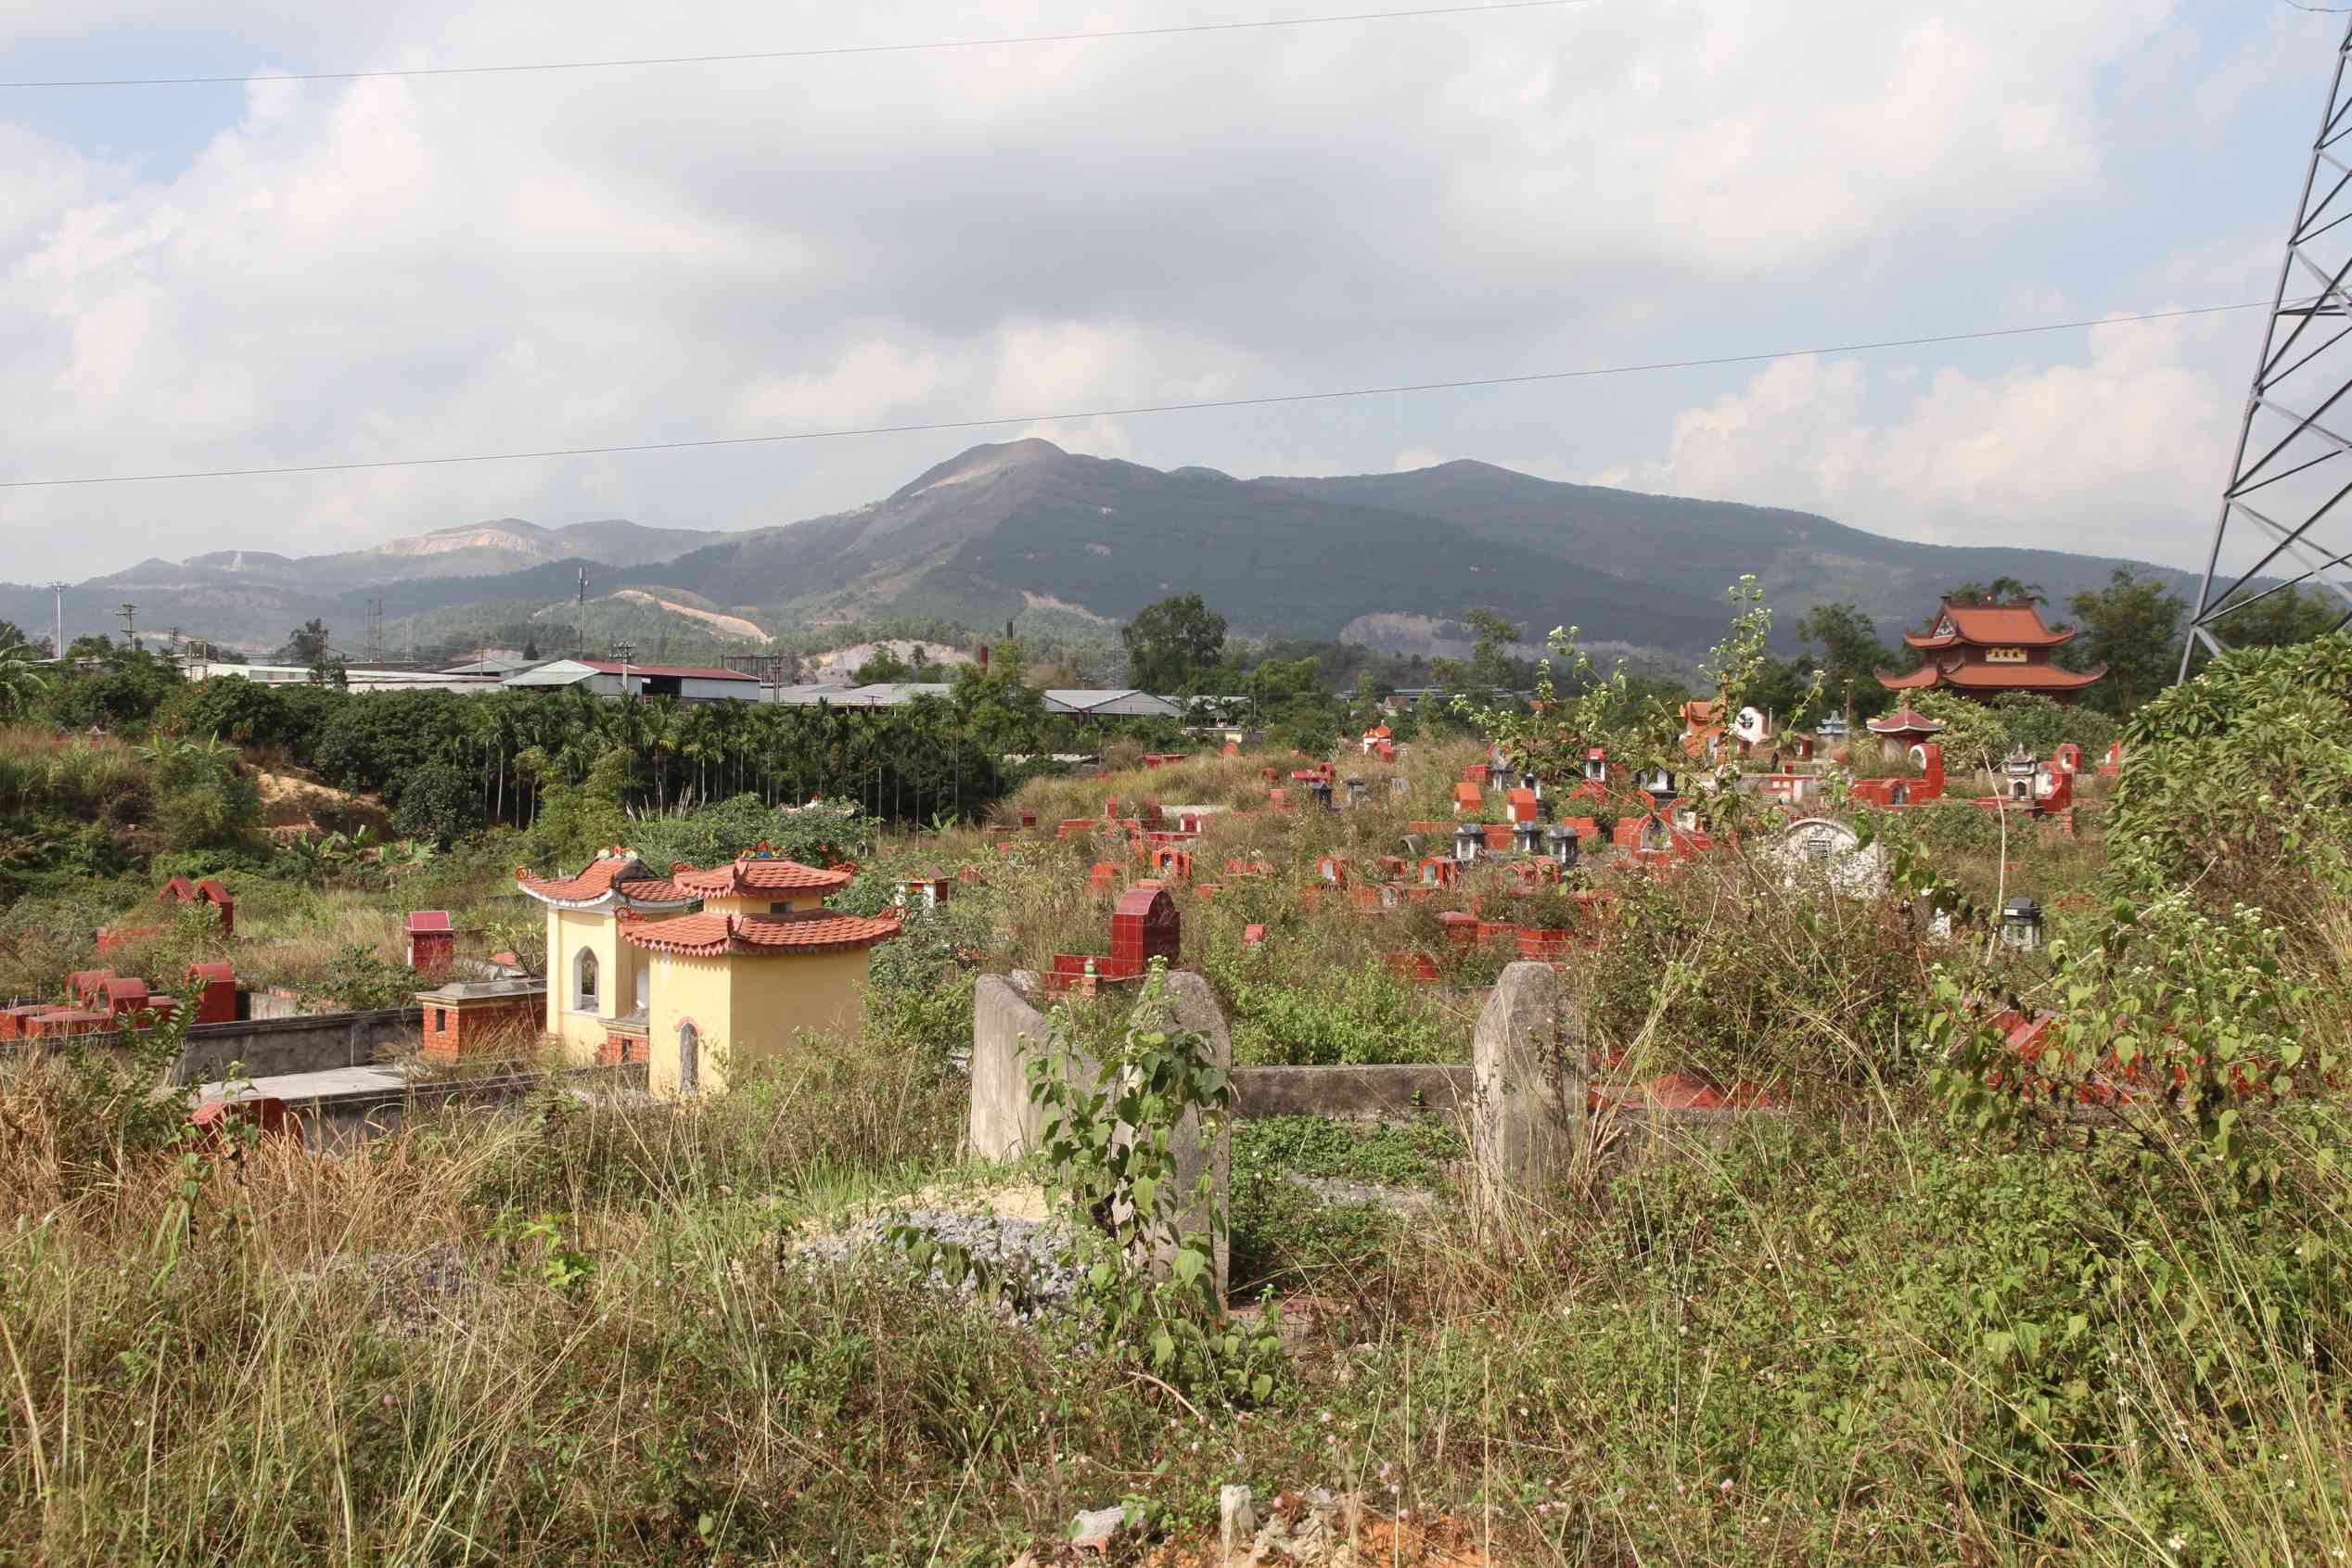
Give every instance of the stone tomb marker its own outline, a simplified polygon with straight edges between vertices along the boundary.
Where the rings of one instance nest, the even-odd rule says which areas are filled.
[[[1574,1167],[1585,1140],[1587,1090],[1581,1020],[1556,973],[1546,963],[1518,961],[1506,966],[1476,1024],[1474,1039],[1471,1140],[1476,1194],[1480,1210],[1490,1219],[1522,1218]]]
[[[1824,888],[1846,897],[1869,898],[1885,893],[1887,886],[1886,856],[1882,844],[1862,845],[1859,832],[1845,822],[1819,817],[1796,821],[1766,851],[1780,870],[1783,885],[1792,892]]]
[[[1052,1020],[1033,1007],[1012,980],[985,975],[977,984],[967,1143],[972,1158],[1014,1161],[1039,1149],[1043,1129],[1044,1107],[1030,1099],[1028,1074],[1029,1061],[1043,1054],[1051,1041]],[[1167,975],[1164,1002],[1170,1026],[1206,1035],[1211,1062],[1229,1073],[1232,1060],[1230,1036],[1211,988],[1199,975],[1172,971]],[[1217,1208],[1224,1213],[1230,1186],[1230,1120],[1211,1147],[1204,1147],[1199,1112],[1189,1111],[1171,1132],[1170,1142],[1179,1188],[1189,1192],[1208,1168]],[[1221,1295],[1226,1287],[1229,1253],[1229,1218],[1211,1234],[1214,1285]],[[1196,1206],[1180,1217],[1179,1230],[1207,1230],[1207,1217]],[[1078,1071],[1090,1077],[1100,1069],[1093,1059],[1081,1057]]]

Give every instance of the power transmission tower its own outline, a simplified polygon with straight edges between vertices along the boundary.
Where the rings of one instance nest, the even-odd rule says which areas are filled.
[[[383,662],[382,630],[383,602],[381,597],[372,597],[367,604],[369,625],[367,646],[367,660],[372,667],[380,667]]]
[[[2338,408],[2352,392],[2352,347],[2339,347],[2352,332],[2352,95],[2346,92],[2346,60],[2352,54],[2352,24],[2337,46],[2328,101],[2310,154],[2294,223],[2291,229],[2204,576],[2179,663],[2183,680],[2200,644],[2212,653],[2227,651],[2228,616],[2250,604],[2308,580],[2338,596],[2347,607],[2336,629],[2352,619],[2351,530],[2339,540],[2343,518],[2322,538],[2313,533],[2352,492],[2352,481],[2336,485],[2343,470],[2324,466],[2352,451],[2352,404]],[[2240,598],[2243,591],[2274,564],[2305,567],[2297,576]],[[2224,547],[2243,542],[2247,547],[2223,567]]]
[[[126,644],[134,649],[139,647],[134,620],[136,605],[126,602],[121,605],[118,613],[124,622]]]

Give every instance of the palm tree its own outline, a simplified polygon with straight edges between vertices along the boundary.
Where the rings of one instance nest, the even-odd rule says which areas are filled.
[[[48,678],[34,667],[35,656],[31,646],[19,638],[0,645],[0,717],[17,717],[29,710],[33,696],[47,687]]]

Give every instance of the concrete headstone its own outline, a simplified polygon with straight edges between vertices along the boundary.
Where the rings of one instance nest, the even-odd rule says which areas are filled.
[[[1847,897],[1873,897],[1886,891],[1887,876],[1885,848],[1876,843],[1864,847],[1857,831],[1847,824],[1826,818],[1808,818],[1791,824],[1769,850],[1778,864],[1784,884],[1794,890],[1826,888]]]
[[[1027,1066],[1032,1056],[1043,1052],[1050,1040],[1050,1023],[1012,983],[1000,975],[982,975],[976,988],[967,1146],[971,1158],[1005,1161],[1021,1157],[1035,1149],[1042,1123],[1042,1108],[1030,1102]]]
[[[1475,1027],[1471,1151],[1478,1202],[1489,1218],[1510,1218],[1524,1215],[1574,1166],[1586,1133],[1586,1076],[1580,1019],[1555,971],[1546,963],[1520,961],[1505,967]]]

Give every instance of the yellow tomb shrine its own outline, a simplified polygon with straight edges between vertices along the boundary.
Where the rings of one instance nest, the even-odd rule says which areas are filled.
[[[852,873],[808,866],[779,855],[762,844],[725,865],[705,870],[680,863],[660,874],[626,848],[607,848],[576,876],[550,879],[518,871],[517,886],[547,908],[549,981],[546,1026],[574,1065],[645,1063],[649,1091],[668,1097],[724,1090],[729,1073],[781,1052],[802,1029],[854,1036],[861,1028],[871,948],[901,929],[898,916],[861,917],[824,908],[824,898],[849,886]]]

